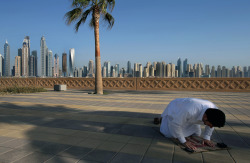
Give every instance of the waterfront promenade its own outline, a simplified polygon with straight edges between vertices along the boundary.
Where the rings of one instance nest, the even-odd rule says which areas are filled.
[[[70,90],[63,92],[55,92],[50,90],[47,92],[30,94],[8,95],[0,96],[0,162],[31,163],[41,162],[52,163],[73,163],[77,162],[82,163],[109,162],[149,163],[182,162],[217,162],[238,162],[240,163],[249,162],[250,158],[250,93],[212,92],[170,91],[111,91],[106,95],[101,95],[87,94],[88,91],[74,90]],[[196,154],[189,154],[183,151],[169,140],[161,136],[157,130],[158,125],[153,125],[153,118],[160,115],[170,101],[182,97],[192,97],[206,99],[213,102],[226,113],[227,121],[225,127],[215,129],[212,139],[226,144],[232,149],[226,150],[200,153]]]

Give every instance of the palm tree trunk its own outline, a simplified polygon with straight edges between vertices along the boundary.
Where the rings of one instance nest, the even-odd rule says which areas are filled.
[[[95,15],[95,23],[94,27],[95,41],[95,68],[96,66],[95,73],[95,93],[98,94],[103,94],[103,86],[102,82],[101,65],[100,48],[99,31],[99,22],[100,14],[96,14],[98,15]]]

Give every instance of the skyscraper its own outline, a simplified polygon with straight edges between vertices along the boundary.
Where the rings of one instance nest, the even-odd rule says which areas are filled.
[[[69,50],[69,76],[72,77],[75,75],[73,73],[74,69],[75,55],[75,49],[73,48]]]
[[[106,66],[103,66],[102,73],[102,77],[104,78],[108,77],[106,75]]]
[[[8,77],[11,76],[10,71],[10,47],[7,41],[7,39],[4,45],[4,76]]]
[[[59,77],[59,57],[56,53],[54,56],[54,77]]]
[[[205,65],[205,75],[208,76],[210,75],[210,70],[209,65]]]
[[[88,68],[89,67],[85,66],[83,68],[83,77],[86,77],[88,73]]]
[[[182,77],[182,69],[183,71],[182,65],[181,58],[178,58],[177,63],[178,77]]]
[[[118,77],[119,74],[119,64],[116,64],[114,68],[115,68],[115,72],[116,72],[115,77]],[[132,72],[131,72],[132,73]],[[132,75],[132,74],[131,75]]]
[[[127,63],[127,72],[128,74],[132,74],[131,63],[129,60]]]
[[[3,58],[1,54],[0,55],[0,77],[3,76],[3,68],[2,70],[3,64]]]
[[[222,69],[221,71],[221,67],[222,66],[218,65],[217,70],[217,77],[222,77],[221,73]]]
[[[134,77],[139,77],[139,64],[138,63],[134,63]]]
[[[171,62],[171,77],[176,77],[176,73],[175,70],[176,72],[175,68],[175,64],[172,64]]]
[[[139,64],[139,77],[143,77],[143,69],[142,64]]]
[[[47,48],[45,38],[43,35],[40,42],[40,48],[41,62],[41,76],[44,77],[46,76],[46,54]]]
[[[162,63],[161,62],[157,62],[156,67],[156,76],[158,77],[162,77]]]
[[[37,52],[38,51],[34,50],[31,52],[31,56],[30,59],[31,57],[30,62],[30,76],[38,76],[37,71]]]
[[[221,77],[227,77],[227,70],[225,66],[222,66]]]
[[[16,56],[15,59],[15,75],[16,77],[20,77],[21,75],[21,57],[20,56]]]
[[[94,76],[94,61],[93,60],[89,60],[89,70],[88,75],[90,76]]]
[[[22,55],[22,76],[26,76],[25,77],[29,76],[29,66],[28,68],[29,55],[28,40],[26,39],[23,40]]]
[[[106,67],[106,77],[110,77],[111,75],[110,76],[111,70],[111,66],[110,61],[106,61],[105,63],[104,61],[104,67]]]
[[[188,62],[187,57],[183,62],[183,77],[187,77],[188,76],[187,73],[187,68]]]
[[[20,75],[22,75],[22,48],[19,48],[18,51],[18,56],[20,56],[20,61],[21,63],[20,64],[21,68]]]
[[[211,77],[216,77],[215,66],[212,66],[211,73]]]
[[[30,56],[30,40],[29,36],[26,36],[24,40],[25,40],[28,48],[28,56]]]
[[[64,77],[67,77],[67,53],[63,53],[62,56],[62,72]]]
[[[53,54],[51,50],[48,50],[47,56],[47,60],[45,61],[47,61],[46,66],[46,72],[47,72],[46,76],[51,77],[52,77],[52,62]]]
[[[166,63],[165,62],[161,62],[162,66],[161,64],[162,68],[162,77],[166,77]]]

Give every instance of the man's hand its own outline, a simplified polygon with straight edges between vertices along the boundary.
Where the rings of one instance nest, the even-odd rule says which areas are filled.
[[[185,141],[187,142],[183,143],[184,146],[190,149],[195,150],[196,148],[193,144],[193,143],[189,141]]]
[[[214,147],[215,146],[213,142],[209,140],[204,139],[202,143],[204,146],[204,144],[210,146],[210,147]]]

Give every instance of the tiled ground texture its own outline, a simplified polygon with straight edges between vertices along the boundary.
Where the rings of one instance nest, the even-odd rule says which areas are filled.
[[[150,163],[175,162],[249,162],[250,158],[250,93],[224,93],[202,92],[144,91],[114,91],[107,95],[97,96],[99,95],[88,94],[84,91],[69,90],[64,92],[57,92],[51,91],[44,93],[13,95],[0,96],[0,162],[16,162],[29,163],[44,162],[48,163],[99,162],[136,162]],[[193,97],[211,100],[213,102],[226,113],[227,119],[227,123],[224,128],[216,129],[212,139],[228,144],[232,149],[227,151],[227,150],[194,154],[188,154],[175,145],[170,141],[159,134],[156,130],[157,126],[152,123],[153,118],[160,115],[170,101],[182,97]]]

